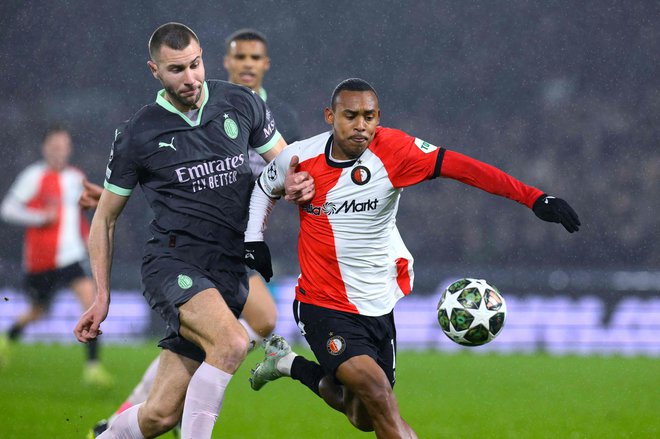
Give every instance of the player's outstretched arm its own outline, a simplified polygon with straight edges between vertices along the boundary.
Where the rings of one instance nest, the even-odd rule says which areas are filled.
[[[577,214],[574,210],[565,200],[544,194],[543,193],[535,202],[532,208],[536,216],[542,220],[550,222],[561,223],[568,232],[572,233],[578,231],[581,224]]]
[[[109,191],[103,191],[91,225],[89,240],[89,251],[92,273],[96,286],[96,293],[94,301],[91,307],[83,313],[74,329],[75,337],[81,342],[87,342],[95,338],[102,333],[100,326],[107,316],[110,302],[110,272],[115,224],[129,197],[117,195]]]
[[[538,189],[527,185],[499,169],[490,165],[454,151],[445,150],[441,167],[441,175],[481,189],[490,193],[508,198],[518,202],[532,209],[537,217],[546,221],[560,223],[571,233],[578,231],[581,224],[577,214],[564,200],[549,196]]]

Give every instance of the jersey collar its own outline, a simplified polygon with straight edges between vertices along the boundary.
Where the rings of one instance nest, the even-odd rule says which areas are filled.
[[[262,100],[265,102],[267,101],[267,93],[265,89],[266,88],[261,87],[258,93]]]
[[[333,143],[334,136],[331,134],[326,143],[325,154],[326,164],[331,167],[336,168],[348,168],[353,166],[359,159],[358,158],[351,160],[339,162],[332,160],[331,156],[331,152]]]
[[[156,99],[156,103],[168,111],[178,115],[186,122],[192,127],[197,126],[200,124],[202,117],[202,113],[205,106],[208,101],[209,97],[207,82],[205,81],[203,85],[204,89],[204,100],[202,104],[199,109],[197,117],[195,121],[193,121],[184,114],[174,107],[170,102],[165,99],[165,90],[163,89],[158,92]]]

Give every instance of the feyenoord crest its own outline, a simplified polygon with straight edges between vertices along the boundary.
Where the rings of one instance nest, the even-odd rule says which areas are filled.
[[[351,170],[351,178],[354,183],[358,185],[363,185],[369,182],[370,178],[371,178],[371,174],[368,168],[364,166],[358,166]]]
[[[339,355],[344,352],[346,345],[345,340],[340,336],[333,336],[328,339],[326,346],[327,349],[330,354],[335,356]]]
[[[225,115],[224,128],[225,132],[229,138],[234,139],[236,139],[239,131],[238,126],[235,121],[232,120],[226,113]]]

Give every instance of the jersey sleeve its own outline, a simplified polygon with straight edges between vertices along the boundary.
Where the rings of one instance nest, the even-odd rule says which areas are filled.
[[[130,196],[138,181],[137,165],[134,158],[135,148],[131,146],[131,137],[126,124],[124,124],[115,130],[115,135],[110,154],[108,165],[106,171],[106,178],[104,184],[105,189],[118,195],[125,196]]]
[[[386,153],[379,156],[387,169],[390,180],[395,188],[400,188],[410,186],[439,176],[442,157],[440,153],[444,150],[423,140],[411,136],[401,131],[387,128],[381,128],[379,133],[382,137],[383,148],[387,149]]]
[[[276,145],[281,136],[277,129],[275,120],[271,111],[263,100],[256,93],[250,92],[246,104],[248,107],[248,114],[252,114],[252,123],[249,138],[249,143],[256,152],[263,155]]]
[[[462,154],[449,150],[445,150],[441,166],[441,176],[454,179],[496,195],[502,196],[511,199],[531,208],[536,200],[544,193],[541,190],[527,185],[499,169],[495,167]]]
[[[21,172],[10,188],[0,207],[0,214],[5,221],[13,224],[31,227],[32,226],[41,226],[46,222],[47,218],[43,210],[28,208],[28,203],[38,193],[40,167],[32,165]]]
[[[261,189],[268,197],[276,199],[281,197],[284,193],[285,185],[285,177],[292,155],[300,155],[299,147],[299,143],[295,142],[282,150],[275,159],[270,162],[263,170],[257,181],[258,185]]]
[[[27,204],[36,194],[39,188],[39,171],[37,167],[33,165],[23,170],[17,177],[10,188],[7,196],[23,204]]]

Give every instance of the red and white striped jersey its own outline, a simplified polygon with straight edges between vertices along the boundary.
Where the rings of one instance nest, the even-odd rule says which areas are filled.
[[[512,199],[531,208],[542,192],[517,180],[499,169],[459,153],[440,148],[395,129],[378,127],[372,142],[359,159],[345,162],[334,161],[331,157],[332,133],[328,132],[289,145],[264,170],[258,180],[259,187],[268,197],[275,198],[283,194],[285,175],[292,156],[297,155],[301,162],[295,171],[307,171],[314,178],[316,193],[310,204],[299,207],[300,225],[298,253],[301,272],[296,289],[296,300],[323,307],[371,316],[381,316],[391,311],[399,299],[411,292],[414,280],[413,258],[405,246],[396,226],[396,216],[401,191],[405,187],[440,176],[454,179],[497,195]],[[255,189],[251,201],[246,241],[263,239],[262,234],[269,210],[267,204],[262,202],[259,189]]]
[[[70,166],[59,172],[52,170],[43,162],[36,162],[22,171],[12,185],[2,204],[2,216],[6,221],[16,224],[26,226],[23,261],[25,269],[28,273],[37,273],[63,267],[83,260],[86,256],[86,242],[90,226],[78,205],[78,201],[83,189],[84,174],[79,170]],[[45,225],[44,209],[57,209],[58,214],[55,222]]]
[[[286,170],[293,154],[300,157],[299,171],[308,171],[315,180],[316,194],[311,203],[300,207],[300,229],[298,251],[301,273],[295,295],[299,301],[337,310],[378,317],[391,311],[398,300],[411,291],[413,284],[413,258],[405,246],[396,227],[396,214],[402,188],[439,175],[438,148],[397,130],[379,127],[371,144],[358,160],[337,163],[329,158],[332,138],[329,132],[289,145],[262,173],[258,184],[271,198],[282,192]]]

